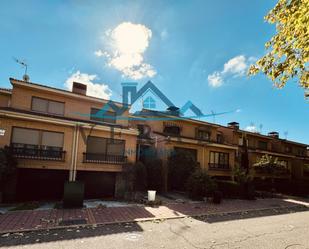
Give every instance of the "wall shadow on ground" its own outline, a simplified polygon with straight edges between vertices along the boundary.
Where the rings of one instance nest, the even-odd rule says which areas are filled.
[[[137,223],[124,223],[122,224],[114,224],[97,226],[95,227],[91,226],[75,228],[56,229],[41,231],[36,231],[20,233],[13,233],[6,237],[0,236],[0,247],[20,246],[25,245],[35,244],[39,245],[43,243],[60,241],[67,240],[81,239],[100,236],[104,236],[114,234],[118,234],[123,233],[123,237],[128,240],[133,239],[139,233],[144,231]]]

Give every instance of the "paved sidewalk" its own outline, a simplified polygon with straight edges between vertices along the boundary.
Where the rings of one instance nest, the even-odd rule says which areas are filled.
[[[272,199],[260,199],[255,201],[237,200],[225,200],[219,205],[215,205],[211,203],[198,202],[192,203],[172,203],[156,207],[138,206],[112,207],[103,207],[76,209],[61,209],[43,210],[15,211],[0,215],[0,233],[18,232],[34,230],[60,228],[81,225],[94,225],[116,223],[140,221],[179,218],[189,216],[197,216],[222,213],[241,212],[253,210],[279,208],[291,208],[299,206],[305,206],[309,207],[308,203],[304,202],[300,203],[292,202],[294,200]]]

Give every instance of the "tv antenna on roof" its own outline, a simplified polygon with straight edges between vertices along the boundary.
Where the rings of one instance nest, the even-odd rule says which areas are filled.
[[[285,139],[287,139],[288,133],[288,131],[285,131],[284,133]]]
[[[215,111],[211,110],[211,114],[213,118],[213,122],[214,124],[216,120],[215,119],[216,114]]]
[[[27,70],[28,66],[25,60],[20,60],[14,57],[13,56],[14,61],[19,64],[23,67],[25,68],[25,72],[23,76],[23,80],[28,82],[30,79],[30,78],[27,74]]]
[[[259,127],[259,131],[262,135],[263,124],[260,124]]]

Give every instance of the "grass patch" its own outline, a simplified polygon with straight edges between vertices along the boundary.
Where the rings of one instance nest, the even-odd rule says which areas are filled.
[[[40,204],[39,202],[28,202],[26,203],[22,203],[15,207],[9,210],[10,211],[26,210],[33,210],[37,208],[39,208]]]

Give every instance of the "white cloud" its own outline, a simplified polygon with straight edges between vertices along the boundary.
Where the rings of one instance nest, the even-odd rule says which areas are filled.
[[[215,87],[220,87],[223,83],[223,79],[220,74],[220,72],[214,72],[213,74],[209,75],[208,76],[208,81],[210,86]]]
[[[109,51],[105,51],[99,50],[95,51],[95,55],[99,57],[105,57],[106,59],[107,65],[116,69],[121,72],[123,77],[126,77],[137,80],[146,77],[153,77],[156,73],[155,69],[149,64],[144,61],[144,54],[148,47],[152,34],[151,30],[145,26],[141,24],[135,24],[128,22],[123,22],[113,29],[105,32],[106,38],[110,47]]]
[[[80,83],[87,85],[87,95],[100,98],[106,99],[110,99],[111,94],[112,94],[110,89],[107,84],[99,83],[94,83],[93,81],[99,78],[94,74],[92,75],[79,72],[81,71],[77,71],[71,75],[65,82],[65,86],[68,90],[72,90],[72,89],[73,82],[77,82]]]
[[[257,127],[254,125],[250,125],[246,127],[245,130],[251,132],[257,133],[258,131]]]
[[[248,66],[246,62],[247,62],[245,56],[241,55],[239,56],[237,56],[231,59],[226,63],[224,64],[224,68],[222,72],[222,74],[228,74],[228,73],[240,76],[244,75],[246,71]]]
[[[241,77],[245,75],[251,63],[253,63],[256,59],[255,57],[251,57],[247,58],[247,57],[243,55],[239,55],[235,57],[234,57],[226,62],[223,67],[223,70],[219,72],[217,71],[209,75],[208,76],[208,82],[210,86],[215,87],[219,87],[223,85],[225,80],[229,77]]]

